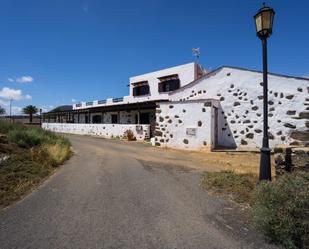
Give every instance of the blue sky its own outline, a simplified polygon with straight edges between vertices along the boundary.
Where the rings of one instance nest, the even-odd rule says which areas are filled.
[[[0,105],[8,107],[7,97],[12,96],[15,114],[25,105],[32,104],[45,109],[64,104],[70,104],[74,101],[104,99],[108,97],[119,97],[128,94],[128,77],[164,68],[194,61],[191,51],[193,47],[201,47],[201,64],[208,69],[214,69],[222,65],[238,66],[253,69],[261,69],[261,49],[260,42],[255,34],[253,16],[261,6],[262,1],[249,0],[218,0],[214,1],[202,0],[180,0],[176,1],[162,0],[134,1],[72,0],[27,0],[0,0]],[[272,72],[298,76],[309,76],[309,17],[308,13],[309,2],[305,0],[295,1],[274,1],[266,2],[276,10],[273,36],[269,40],[269,70]]]

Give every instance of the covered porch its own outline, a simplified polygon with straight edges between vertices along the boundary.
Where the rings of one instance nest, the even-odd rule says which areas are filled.
[[[156,122],[156,115],[155,113],[157,101],[149,101],[147,102],[115,105],[109,106],[91,107],[83,109],[73,109],[72,106],[62,106],[54,109],[54,110],[42,114],[43,128],[57,132],[79,134],[97,135],[111,138],[112,137],[121,137],[128,130],[132,131],[137,139],[148,139],[152,137],[154,133]]]

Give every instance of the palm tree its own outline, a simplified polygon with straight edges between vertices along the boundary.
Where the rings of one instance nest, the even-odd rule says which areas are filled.
[[[24,114],[28,114],[29,116],[29,122],[32,123],[33,114],[36,114],[38,111],[37,107],[32,105],[27,105],[29,106],[24,107],[22,111],[23,111]]]
[[[4,115],[6,112],[6,110],[0,106],[0,115]]]

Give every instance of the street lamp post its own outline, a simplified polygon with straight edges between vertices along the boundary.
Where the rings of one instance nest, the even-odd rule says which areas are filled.
[[[275,13],[273,9],[265,6],[265,3],[263,3],[263,6],[254,17],[255,21],[257,36],[261,39],[262,43],[263,57],[263,142],[261,150],[260,167],[260,172],[259,179],[260,181],[265,180],[271,180],[271,163],[269,143],[268,130],[268,78],[267,55],[267,38],[272,34],[272,30],[274,15]]]

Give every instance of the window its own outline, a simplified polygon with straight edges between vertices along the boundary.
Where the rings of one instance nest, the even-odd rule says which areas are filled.
[[[92,117],[92,123],[96,123],[94,124],[98,123],[102,123],[102,116],[100,115],[95,115],[93,116]]]
[[[159,85],[158,86],[158,90],[160,93],[163,92],[168,92],[176,90],[180,87],[180,81],[178,77],[178,75],[168,75],[170,76],[166,76],[158,78],[160,81]]]
[[[143,85],[141,86],[135,86],[133,89],[133,96],[139,96],[146,95],[150,93],[150,90],[149,85]]]
[[[146,95],[150,93],[150,89],[148,83],[148,81],[142,81],[138,82],[132,83],[133,87],[133,96],[139,96]]]
[[[117,124],[118,122],[118,115],[116,114],[112,114],[111,117],[111,123],[113,124]]]

